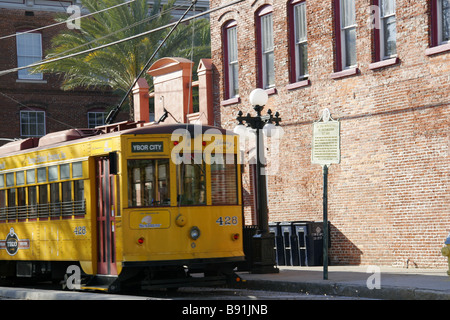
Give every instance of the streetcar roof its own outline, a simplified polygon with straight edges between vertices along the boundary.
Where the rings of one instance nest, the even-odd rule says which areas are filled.
[[[105,133],[101,130],[107,126],[93,129],[72,129],[50,133],[40,138],[28,138],[8,143],[0,147],[0,157],[4,157],[34,151],[44,150],[50,148],[68,145],[85,141],[94,140],[123,135],[133,135],[150,134],[155,135],[172,134],[174,131],[182,129],[187,130],[192,138],[199,134],[205,134],[208,130],[213,129],[218,130],[221,134],[232,135],[236,135],[231,131],[217,127],[205,125],[189,124],[182,123],[178,124],[149,124],[138,127],[130,128],[122,130]]]

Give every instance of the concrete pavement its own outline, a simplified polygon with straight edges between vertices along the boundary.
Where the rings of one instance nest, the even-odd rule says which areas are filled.
[[[367,266],[329,266],[328,280],[323,280],[323,267],[295,267],[279,266],[280,272],[276,274],[254,274],[246,272],[238,272],[241,281],[236,283],[235,287],[246,289],[304,293],[314,295],[326,295],[394,300],[450,300],[450,278],[447,274],[445,269],[406,269],[387,267],[376,267],[371,269]],[[156,298],[97,293],[33,289],[23,288],[0,287],[0,298],[13,299],[40,300],[154,300],[165,300]]]
[[[399,300],[409,299],[416,300],[450,300],[450,280],[446,269],[427,269],[382,267],[354,266],[328,266],[328,280],[323,280],[323,267],[297,267],[279,266],[280,272],[276,274],[253,274],[244,272],[238,273],[243,281],[237,286],[252,289],[258,289],[278,291],[299,292],[314,294],[320,294],[380,299]]]

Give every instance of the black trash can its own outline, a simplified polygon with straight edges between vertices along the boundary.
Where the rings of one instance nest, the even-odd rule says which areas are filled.
[[[323,266],[323,222],[311,222],[309,225],[309,229],[307,237],[308,259],[308,266]],[[328,223],[328,247],[331,247],[330,230],[330,223]]]
[[[239,264],[238,269],[240,271],[246,271],[251,270],[253,253],[252,255],[252,240],[254,236],[255,235],[256,235],[258,230],[258,226],[254,225],[248,225],[243,227],[243,248],[245,256],[245,261]]]
[[[294,266],[309,266],[308,258],[307,237],[309,230],[309,222],[292,222],[292,234],[293,232],[292,241],[292,250],[296,253],[292,255],[293,259],[292,260]]]
[[[275,239],[274,248],[276,260],[277,265],[285,265],[285,257],[283,239],[281,232],[280,224],[279,222],[269,223],[269,231],[275,235]]]
[[[298,255],[298,251],[295,246],[296,241],[294,233],[292,227],[292,222],[282,222],[279,224],[283,243],[284,250],[285,264],[283,265],[289,266],[293,266],[298,265],[299,258]]]

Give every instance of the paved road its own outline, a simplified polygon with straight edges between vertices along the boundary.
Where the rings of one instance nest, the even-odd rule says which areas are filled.
[[[121,295],[113,294],[82,292],[55,290],[56,288],[49,285],[39,285],[39,286],[16,288],[4,287],[0,287],[0,300],[10,300],[14,299],[19,300],[157,300],[178,301],[189,300],[194,301],[209,300],[213,301],[222,300],[240,300],[244,301],[257,300],[360,300],[360,298],[323,295],[311,295],[298,293],[280,292],[269,291],[226,288],[202,287],[191,287],[181,288],[174,292],[164,290],[160,290],[136,292],[130,292]]]

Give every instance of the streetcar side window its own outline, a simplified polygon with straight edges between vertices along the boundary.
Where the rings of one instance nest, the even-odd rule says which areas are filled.
[[[6,176],[6,186],[9,187],[14,186],[14,173],[7,173]]]
[[[199,164],[194,163],[194,156],[192,162],[182,163],[177,166],[177,188],[178,200],[180,205],[206,205],[206,178],[205,163]]]
[[[54,183],[50,184],[50,215],[58,218],[61,212],[60,198],[59,191],[59,183]]]
[[[60,179],[63,180],[70,179],[70,168],[69,164],[63,164],[61,165],[60,166]]]
[[[39,185],[39,203],[40,205],[44,205],[48,203],[48,192],[47,185]]]
[[[17,188],[17,196],[18,194],[17,202],[18,206],[25,206],[26,204],[26,199],[25,194],[26,196],[26,188],[22,187],[21,188]]]
[[[72,176],[74,179],[77,178],[81,178],[83,177],[82,166],[82,162],[76,162],[72,164]]]
[[[38,181],[37,181],[38,183],[47,182],[47,168],[45,167],[41,168],[39,168],[37,169]]]
[[[86,214],[86,209],[84,195],[83,162],[76,162],[71,164],[70,163],[37,168],[14,172],[0,174],[0,222],[13,221],[17,220],[19,222],[29,219],[36,219],[47,220],[49,216],[52,219],[70,219],[74,216],[82,216]]]
[[[231,164],[225,163],[225,159],[219,159],[221,160],[211,164],[211,191],[212,205],[234,205],[238,203],[237,168],[236,162]]]
[[[16,173],[16,185],[18,186],[23,185],[25,184],[25,180],[24,171],[20,171]]]
[[[54,181],[58,180],[58,166],[51,166],[49,167],[48,168],[48,180],[50,181]]]
[[[26,188],[24,187],[19,187],[21,188],[17,188],[17,212],[19,221],[24,221],[27,217],[26,197]]]
[[[16,194],[16,190],[15,188],[11,188],[7,190],[8,194],[8,198],[7,203],[8,203],[8,207],[15,207],[16,205],[16,198],[15,200]]]
[[[0,190],[0,221],[3,222],[6,220],[6,190]]]
[[[170,206],[170,190],[169,159],[141,159],[139,160],[128,160],[128,203],[129,207]]]
[[[37,218],[37,191],[36,186],[29,186],[28,189],[28,205],[29,215],[28,217],[33,219]]]
[[[26,180],[27,184],[34,184],[35,182],[35,170],[33,169],[31,170],[27,170],[26,173]]]

